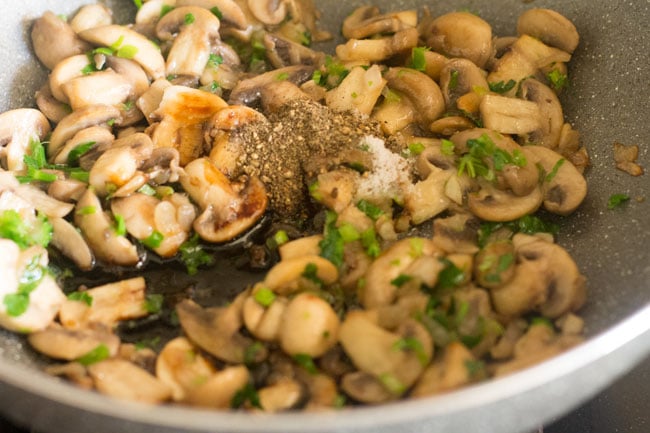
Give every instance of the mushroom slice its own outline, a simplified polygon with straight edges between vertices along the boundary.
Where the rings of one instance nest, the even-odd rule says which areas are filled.
[[[459,58],[448,60],[440,73],[440,87],[445,100],[447,109],[456,108],[457,101],[463,96],[479,88],[487,90],[489,86],[483,71],[472,62],[466,59]]]
[[[166,65],[166,74],[177,76],[190,76],[198,79],[205,68],[210,56],[212,43],[220,38],[219,32],[220,20],[210,11],[201,7],[189,6],[182,6],[174,9],[162,17],[156,27],[156,34],[161,40],[166,41],[174,38],[172,46],[167,56]],[[193,17],[188,21],[187,17]]]
[[[250,382],[250,374],[247,368],[242,365],[225,368],[210,377],[201,385],[189,391],[185,402],[192,405],[203,407],[224,409],[230,407],[234,396]]]
[[[179,320],[184,332],[191,341],[207,352],[224,361],[237,364],[244,363],[246,350],[254,343],[250,338],[246,337],[239,332],[242,325],[241,311],[245,297],[240,295],[233,303],[226,307],[203,308],[191,300],[184,300],[176,305],[176,310]],[[265,348],[255,352],[255,363],[266,358],[267,354]]]
[[[52,326],[47,329],[30,334],[28,340],[31,346],[39,352],[48,356],[51,358],[72,361],[82,357],[102,345],[107,348],[111,357],[117,354],[120,343],[119,338],[105,327],[97,326],[95,328],[74,330],[66,329],[59,326]]]
[[[85,30],[112,24],[113,22],[113,15],[111,10],[104,5],[98,4],[83,5],[70,21],[70,26],[77,34]]]
[[[422,36],[428,46],[441,53],[450,57],[459,57],[469,59],[480,68],[484,67],[493,54],[492,31],[491,26],[485,21],[476,15],[468,12],[452,12],[436,18],[430,22],[425,24],[425,28],[421,29]]]
[[[76,329],[85,328],[94,323],[99,323],[112,328],[118,321],[141,318],[148,314],[145,305],[145,295],[146,283],[143,277],[136,277],[95,287],[83,292],[92,300],[91,305],[81,301],[68,300],[62,305],[59,317],[62,325],[69,329]]]
[[[91,49],[90,45],[79,38],[75,32],[67,22],[48,10],[40,18],[35,21],[31,31],[31,38],[35,53],[38,58],[48,69],[52,70],[61,60],[77,54],[82,54]]]
[[[35,94],[37,108],[53,123],[58,123],[71,112],[70,106],[58,100],[53,96],[48,83],[46,83]]]
[[[57,200],[49,196],[45,192],[30,184],[24,184],[16,187],[13,191],[15,194],[31,204],[35,209],[49,217],[57,217],[62,218],[69,214],[75,205]]]
[[[343,36],[348,39],[361,39],[375,35],[395,33],[404,29],[417,26],[417,11],[413,10],[402,11],[383,14],[379,15],[379,8],[372,6],[363,6],[356,9],[343,21],[342,30]]]
[[[527,134],[540,128],[541,118],[540,108],[536,103],[525,100],[490,94],[483,96],[480,106],[481,117],[486,128],[505,134]]]
[[[521,136],[523,143],[535,144],[543,146],[553,149],[557,148],[564,123],[564,118],[561,104],[555,92],[550,88],[541,82],[533,78],[530,78],[520,83],[520,90],[522,99],[536,103],[539,110],[539,128]]]
[[[283,295],[288,295],[296,292],[301,289],[301,280],[310,267],[313,268],[314,276],[327,285],[332,284],[337,280],[339,275],[338,270],[334,264],[325,258],[315,255],[301,255],[303,256],[282,260],[269,270],[264,280],[264,286],[277,293]]]
[[[385,60],[398,54],[406,52],[417,46],[418,40],[418,31],[414,28],[409,28],[399,31],[392,36],[376,39],[350,39],[345,44],[336,46],[336,51],[337,57],[344,61],[358,61],[377,62]]]
[[[149,116],[163,119],[155,128],[152,134],[152,139],[155,147],[172,147],[178,149],[180,156],[180,165],[184,166],[200,157],[204,151],[204,145],[203,129],[206,123],[220,110],[227,106],[226,102],[218,96],[199,90],[177,85],[168,87],[163,90],[163,95],[159,108]]]
[[[341,388],[347,395],[360,402],[371,404],[376,404],[386,402],[394,399],[397,397],[392,393],[383,385],[381,381],[371,374],[361,371],[345,374],[341,381]]]
[[[76,202],[84,192],[88,185],[85,182],[73,179],[58,179],[52,182],[51,182],[47,190],[47,194],[54,199],[65,202]]]
[[[67,257],[71,259],[79,269],[86,271],[91,270],[94,265],[94,257],[88,245],[80,234],[72,224],[62,218],[50,218],[49,221],[53,228],[52,245],[63,253]]]
[[[429,124],[440,117],[445,112],[445,104],[443,96],[439,86],[428,75],[410,68],[390,68],[385,75],[389,88],[398,92],[408,98],[414,108],[416,113],[415,118],[426,128]]]
[[[287,6],[285,1],[281,0],[247,0],[248,7],[252,14],[262,23],[270,25],[276,25],[281,23],[285,18],[287,14]]]
[[[526,146],[521,149],[526,154],[533,155],[539,162],[543,168],[546,174],[542,187],[544,194],[544,208],[553,213],[561,215],[568,215],[575,211],[585,198],[587,193],[587,184],[585,178],[571,162],[565,159],[559,154],[552,150],[542,146]]]
[[[519,16],[517,24],[517,31],[519,35],[527,34],[540,40],[546,44],[560,49],[569,53],[573,53],[579,42],[579,35],[576,28],[572,22],[558,12],[548,9],[534,8],[524,12]]]
[[[138,168],[142,166],[145,161],[151,157],[153,150],[153,144],[149,136],[143,133],[136,133],[114,141],[109,149],[102,154],[97,160],[92,167],[89,174],[89,185],[93,187],[96,193],[100,196],[105,196],[111,192],[115,192],[125,185],[136,176]]]
[[[265,341],[276,341],[279,337],[284,315],[288,301],[285,297],[277,297],[273,299],[270,305],[263,305],[255,299],[255,294],[264,289],[263,285],[256,285],[251,294],[244,303],[242,312],[243,316],[243,320],[249,332],[259,339]]]
[[[370,265],[365,274],[366,283],[359,293],[360,302],[366,308],[375,308],[392,304],[397,294],[398,287],[392,282],[408,269],[419,257],[435,256],[438,250],[430,240],[414,237],[398,241],[385,251]]]
[[[477,237],[479,221],[467,214],[461,213],[445,218],[435,218],[433,225],[433,243],[438,247],[449,253],[476,254],[479,250],[477,243],[478,239]]]
[[[453,390],[469,383],[476,378],[472,376],[473,371],[467,366],[476,361],[476,360],[470,351],[460,342],[453,342],[445,347],[443,358],[437,362],[428,367],[415,387],[412,394],[415,397],[422,397],[447,391]]]
[[[272,385],[260,389],[258,393],[261,407],[266,412],[273,413],[288,410],[296,407],[303,399],[305,393],[301,384],[293,379],[285,378],[280,380]]]
[[[416,321],[410,318],[407,322],[409,327],[417,330],[417,334],[409,335],[410,341],[419,341],[409,346],[417,346],[418,350],[401,350],[401,346],[404,336],[387,331],[376,324],[369,312],[352,311],[348,313],[340,328],[339,337],[341,345],[356,367],[360,370],[370,374],[379,380],[395,396],[401,395],[413,385],[423,371],[431,358],[433,349],[433,344],[428,332]]]
[[[126,47],[132,47],[129,57],[138,62],[152,79],[156,79],[165,77],[165,62],[162,55],[155,45],[147,38],[133,30],[121,25],[112,24],[85,30],[78,34],[81,38],[95,45],[109,47],[118,45],[117,48]]]
[[[131,97],[138,98],[149,89],[150,83],[148,78],[144,70],[138,63],[133,60],[128,59],[115,56],[110,56],[106,58],[106,63],[107,67],[113,70],[129,83],[131,87],[132,94],[128,95]]]
[[[9,239],[0,239],[0,279],[2,283],[0,287],[0,298],[4,300],[0,307],[0,326],[15,332],[25,333],[37,331],[47,328],[55,318],[61,305],[65,300],[65,296],[52,276],[46,272],[48,260],[47,251],[41,247],[32,247],[22,252],[18,245]],[[26,272],[32,278],[41,275],[40,282],[36,281],[36,286],[28,295],[27,304],[24,311],[16,310],[10,312],[9,307],[12,300],[24,301],[19,289],[19,283]]]
[[[438,168],[434,168],[426,179],[418,182],[413,186],[412,190],[407,193],[405,200],[405,206],[410,213],[413,224],[419,224],[439,214],[449,208],[451,202],[446,193],[446,186],[454,174],[452,170],[443,170]]]
[[[500,190],[490,184],[484,183],[480,191],[468,194],[468,200],[467,204],[470,211],[476,216],[487,221],[501,222],[508,221],[513,221],[526,215],[534,213],[542,203],[543,199],[543,195],[541,189],[537,186],[530,194],[523,196],[517,196],[507,191]]]
[[[88,128],[92,126],[107,125],[109,122],[118,124],[122,121],[119,109],[115,107],[107,105],[97,105],[93,106],[88,106],[73,112],[60,121],[52,133],[48,148],[48,156],[52,161],[64,145],[69,140],[80,131]]]
[[[251,178],[247,186],[234,186],[214,165],[208,158],[199,158],[187,165],[180,177],[180,181],[184,189],[201,208],[204,212],[194,221],[194,229],[204,239],[211,242],[223,242],[233,239],[250,228],[262,217],[268,204],[268,200],[264,186],[257,178]]]
[[[201,7],[211,11],[216,10],[220,11],[223,21],[232,24],[239,29],[245,30],[250,24],[245,14],[239,4],[233,0],[176,0],[176,4],[178,7],[187,6],[192,6]]]
[[[320,52],[315,51],[303,45],[286,39],[274,34],[268,33],[264,35],[263,42],[266,49],[266,56],[275,68],[280,68],[292,65],[317,65],[323,63],[324,55]]]
[[[113,70],[107,69],[108,70],[95,72],[91,74],[78,76],[63,84],[61,88],[63,92],[67,97],[73,110],[77,110],[89,106],[102,104],[115,106],[124,102],[133,95],[133,89],[131,83]]]
[[[52,94],[59,102],[69,103],[69,99],[63,89],[64,84],[75,78],[84,76],[84,68],[88,66],[90,61],[86,54],[80,54],[66,58],[58,63],[50,73],[48,77],[48,82]]]
[[[89,188],[80,199],[77,204],[74,218],[75,224],[81,231],[88,244],[98,260],[102,261],[108,264],[124,266],[133,266],[137,264],[140,259],[136,248],[125,236],[116,234],[112,222],[107,213],[104,212],[100,201],[92,188]]]
[[[315,68],[314,66],[304,65],[295,65],[274,70],[246,79],[240,81],[231,93],[228,102],[229,105],[242,105],[253,106],[257,104],[261,97],[263,87],[267,84],[275,82],[279,79],[299,85],[311,79]]]
[[[167,343],[158,356],[156,360],[156,375],[160,381],[166,384],[172,391],[172,398],[176,401],[182,401],[186,399],[188,391],[199,386],[207,381],[209,377],[215,373],[215,369],[196,349],[185,337],[177,337]]]
[[[79,131],[70,139],[64,145],[54,158],[53,162],[56,164],[67,164],[69,155],[73,150],[82,145],[86,145],[89,143],[93,143],[91,149],[96,147],[98,148],[107,147],[114,141],[115,137],[106,125],[101,125],[97,126],[93,126]]]
[[[338,316],[330,304],[315,294],[309,293],[301,293],[290,301],[283,314],[280,332],[280,344],[284,352],[292,356],[303,354],[313,357],[320,357],[337,343],[340,323]]]
[[[354,110],[366,115],[370,114],[387,82],[382,76],[381,70],[378,65],[374,65],[367,69],[360,67],[353,67],[350,72],[337,87],[327,92],[325,97],[326,105],[330,108],[340,111]]]
[[[516,263],[515,274],[508,284],[491,290],[491,296],[495,309],[498,313],[511,317],[518,316],[530,311],[540,311],[544,316],[554,318],[558,317],[565,313],[576,310],[584,303],[586,295],[585,278],[580,273],[575,263],[569,254],[561,247],[551,242],[527,235],[517,234],[513,239],[516,255]]]
[[[37,109],[25,109],[10,110],[0,114],[0,161],[3,167],[10,171],[20,171],[25,168],[24,157],[28,154],[31,142],[40,142],[50,131],[50,126],[46,117]]]
[[[168,386],[164,384],[145,370],[127,361],[119,359],[108,359],[88,366],[88,372],[93,379],[96,389],[101,393],[112,397],[152,404],[165,402],[171,398],[171,391]]]

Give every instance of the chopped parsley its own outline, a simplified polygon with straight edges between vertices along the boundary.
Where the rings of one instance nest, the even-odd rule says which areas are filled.
[[[381,247],[377,238],[375,230],[372,226],[370,228],[361,233],[361,241],[362,245],[365,249],[366,253],[369,257],[374,258],[378,257],[381,253]]]
[[[90,142],[83,143],[79,145],[72,149],[68,155],[67,160],[67,165],[72,166],[77,165],[80,157],[87,153],[97,143],[94,141],[88,141]]]
[[[286,72],[282,72],[278,74],[275,76],[276,81],[285,81],[289,79],[289,74]]]
[[[514,150],[512,154],[498,147],[486,133],[476,139],[471,139],[467,141],[469,151],[460,158],[459,163],[458,174],[460,175],[466,172],[470,177],[475,178],[480,176],[489,181],[493,181],[496,177],[495,172],[503,170],[504,166],[508,164],[512,164],[523,168],[527,163],[526,159],[519,149]]]
[[[555,177],[557,174],[560,168],[564,163],[566,161],[564,158],[560,158],[553,167],[550,173],[548,173],[545,177],[545,181],[550,183]]]
[[[390,281],[391,284],[397,287],[401,287],[405,284],[413,279],[414,278],[410,276],[405,274],[399,274],[397,277]]]
[[[194,233],[194,235],[180,246],[179,250],[181,254],[180,258],[186,267],[187,271],[189,275],[195,275],[198,271],[199,266],[206,265],[211,265],[214,261],[213,257],[203,250],[199,242],[199,237],[197,233]]]
[[[30,261],[25,268],[18,281],[18,287],[16,292],[5,295],[3,299],[3,304],[5,305],[7,314],[11,317],[19,317],[27,311],[30,301],[30,295],[39,285],[45,276],[47,272],[46,268],[39,263],[40,259],[40,255],[32,257]]]
[[[195,21],[195,17],[193,14],[189,13],[185,15],[184,19],[184,23],[187,25],[193,24]]]
[[[337,216],[335,212],[328,211],[326,215],[326,222],[324,230],[324,238],[319,243],[320,251],[320,255],[330,261],[339,268],[343,264],[344,244],[344,240],[336,226]]]
[[[388,373],[383,374],[379,375],[378,379],[387,390],[391,393],[395,395],[399,395],[403,394],[406,390],[406,386],[396,377],[392,374]]]
[[[547,74],[547,78],[551,86],[554,90],[559,91],[567,87],[568,87],[569,83],[568,76],[559,70],[555,69],[548,73]]]
[[[249,365],[256,363],[260,352],[264,350],[264,346],[260,341],[256,341],[248,346],[246,348],[244,352],[244,364]]]
[[[459,286],[465,280],[465,275],[463,271],[459,268],[452,262],[446,258],[441,260],[445,267],[440,271],[436,285],[436,290],[446,290],[455,288]]]
[[[208,65],[217,68],[222,64],[224,60],[222,56],[215,54],[210,54],[209,57],[208,61]]]
[[[221,20],[222,18],[223,20],[223,15],[221,11],[218,7],[214,6],[216,7],[212,7],[210,10],[215,16]]]
[[[450,74],[450,78],[449,82],[448,87],[451,90],[455,90],[458,86],[459,75],[459,71],[457,70],[452,70]]]
[[[441,142],[441,153],[446,156],[452,156],[454,155],[455,145],[453,142],[447,139],[442,139]]]
[[[539,217],[532,215],[527,215],[516,220],[508,222],[483,222],[480,226],[478,232],[478,245],[483,248],[488,242],[491,235],[499,230],[504,228],[510,230],[511,234],[520,233],[530,234],[541,233],[549,233],[554,235],[558,232],[559,228],[556,224],[544,221]]]
[[[618,194],[613,194],[609,197],[607,205],[607,208],[611,210],[622,206],[622,205],[630,200],[630,196],[626,194],[620,193],[616,193]]]
[[[322,286],[323,284],[322,280],[318,276],[318,268],[316,264],[312,263],[308,263],[305,268],[301,276],[310,281],[314,283],[318,286]]]

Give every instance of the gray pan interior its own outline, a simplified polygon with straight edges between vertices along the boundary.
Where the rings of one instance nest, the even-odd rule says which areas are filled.
[[[526,432],[571,409],[640,362],[646,361],[650,348],[650,187],[649,175],[633,178],[613,168],[612,144],[616,141],[640,146],[639,163],[649,170],[650,110],[648,53],[650,49],[650,0],[609,1],[605,0],[539,0],[373,1],[387,11],[427,4],[435,14],[466,8],[489,21],[498,35],[513,34],[518,13],[532,7],[548,7],[558,10],[576,23],[582,39],[571,66],[572,85],[562,97],[567,118],[580,132],[593,160],[587,176],[590,189],[587,199],[577,213],[561,221],[560,243],[569,249],[588,278],[589,301],[582,311],[587,323],[588,342],[559,357],[515,375],[442,396],[384,406],[317,414],[290,414],[270,416],[210,412],[173,407],[152,407],[111,400],[73,387],[45,375],[37,370],[42,361],[31,352],[20,337],[0,331],[0,414],[42,433],[67,433],[312,432],[486,432]],[[48,9],[63,14],[72,13],[85,0],[33,0],[4,3],[0,17],[0,65],[0,110],[33,105],[33,94],[47,75],[30,53],[28,34],[31,19]],[[345,2],[316,0],[324,15],[323,22],[338,34],[340,20],[355,7],[368,2],[351,0]],[[221,268],[200,278],[196,287],[211,288],[209,281],[221,281],[232,290],[250,276]],[[627,193],[634,199],[621,209],[607,210],[607,198],[614,193]],[[110,0],[109,6],[118,7],[117,20],[124,22],[135,10],[129,0]],[[159,280],[176,278],[171,270]],[[187,285],[188,279],[180,279],[177,286]]]

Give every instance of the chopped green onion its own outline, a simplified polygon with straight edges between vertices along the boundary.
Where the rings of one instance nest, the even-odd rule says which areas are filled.
[[[162,309],[164,301],[164,296],[161,294],[150,294],[146,296],[143,306],[146,311],[151,314],[155,314],[159,313]]]
[[[373,227],[372,227],[361,233],[361,242],[368,256],[375,258],[379,256],[381,252],[381,248],[379,243],[376,237],[376,233]]]
[[[438,280],[436,285],[436,289],[443,290],[451,289],[457,287],[464,281],[465,275],[463,271],[457,267],[454,263],[447,259],[441,259],[441,261],[445,266],[439,274],[438,276]]]
[[[77,359],[77,362],[85,366],[88,366],[97,363],[106,359],[110,357],[110,350],[107,345],[102,343],[94,349]]]
[[[312,263],[308,263],[305,267],[304,272],[300,275],[302,276],[308,280],[314,282],[317,286],[322,286],[323,282],[322,281],[318,276],[318,268],[316,264]]]
[[[338,230],[342,238],[344,243],[348,243],[353,242],[360,239],[360,234],[354,226],[353,227],[350,223],[346,223],[339,227]]]
[[[312,357],[306,354],[297,354],[293,356],[294,361],[308,372],[309,374],[314,375],[318,374],[318,369],[316,366]]]
[[[566,87],[568,87],[569,83],[568,76],[560,71],[556,69],[554,69],[546,75],[551,85],[554,90],[559,91]]]
[[[210,54],[209,56],[208,65],[217,68],[222,64],[224,60],[222,56],[215,54]]]
[[[148,196],[154,196],[156,195],[156,191],[153,187],[148,184],[145,184],[136,191],[138,192]]]
[[[326,222],[324,230],[324,238],[319,243],[320,255],[339,267],[343,264],[344,242],[340,232],[336,227],[337,214],[328,210],[326,217]]]
[[[79,145],[72,149],[68,155],[67,160],[67,164],[70,166],[74,166],[79,162],[79,158],[86,153],[95,146],[96,142],[94,141],[88,141],[90,142],[83,143]]]
[[[185,15],[184,19],[184,23],[187,25],[193,24],[195,21],[195,17],[193,14],[189,13]]]
[[[123,216],[119,214],[114,214],[113,217],[115,221],[115,225],[114,230],[117,236],[125,236],[127,231],[126,228],[126,224],[125,220]]]
[[[141,241],[146,246],[152,249],[159,248],[164,240],[164,235],[158,231],[154,230],[151,234],[151,235]]]
[[[257,303],[266,308],[273,304],[277,296],[275,294],[270,288],[262,287],[255,292],[253,296],[254,299]]]
[[[455,145],[453,142],[447,139],[442,139],[441,142],[441,153],[446,156],[452,156],[454,155]]]
[[[408,145],[408,149],[410,154],[415,155],[419,155],[425,150],[425,146],[423,143],[419,142],[413,142]]]
[[[216,7],[212,7],[210,10],[215,16],[221,20],[223,19],[223,15],[219,8],[215,6]]]
[[[396,341],[393,346],[393,350],[398,351],[410,351],[414,352],[419,361],[422,366],[426,366],[429,362],[429,358],[427,354],[421,341],[414,337],[405,337]]]
[[[387,390],[391,393],[395,395],[399,395],[403,394],[406,390],[406,386],[397,378],[393,375],[389,373],[384,373],[379,376],[378,379]]]
[[[284,81],[288,79],[289,78],[289,74],[287,72],[284,72],[277,74],[275,78],[277,82],[278,81]]]
[[[608,201],[607,208],[611,210],[619,207],[630,200],[630,196],[626,194],[618,193],[619,194],[614,194],[609,197]]]
[[[493,92],[497,93],[502,94],[506,93],[512,89],[513,89],[516,84],[516,81],[512,79],[508,80],[510,81],[504,83],[504,81],[496,82],[492,82],[488,83],[489,87],[489,89]]]
[[[161,8],[160,15],[159,13],[159,18],[161,18],[163,17],[174,9],[174,7],[166,4],[164,4]]]
[[[425,53],[430,50],[428,47],[414,47],[412,50],[410,64],[408,66],[419,71],[424,72],[426,69],[426,60]]]
[[[545,177],[545,181],[550,183],[557,174],[561,166],[564,164],[565,160],[564,158],[560,158],[553,167],[550,173]]]
[[[136,56],[138,52],[138,48],[132,45],[125,45],[121,47],[116,51],[116,56],[120,58],[128,59],[132,59]]]
[[[93,301],[93,297],[86,292],[84,291],[78,291],[68,294],[67,299],[74,301],[82,302],[88,305],[88,306],[92,306]]]
[[[199,243],[199,237],[196,232],[190,239],[183,243],[179,249],[181,256],[181,260],[185,265],[189,275],[195,275],[198,271],[198,267],[202,265],[208,265],[213,264],[214,258],[204,251]]]
[[[396,287],[401,287],[408,282],[412,280],[412,277],[408,275],[404,274],[401,274],[389,282]]]
[[[371,203],[366,200],[362,199],[356,204],[357,208],[363,212],[369,217],[373,220],[377,220],[380,216],[384,214],[383,210],[377,206]]]
[[[280,246],[288,242],[289,238],[287,232],[284,230],[279,230],[274,234],[273,238],[275,245]]]
[[[257,408],[262,409],[258,393],[256,389],[253,384],[249,383],[244,386],[244,387],[237,391],[231,400],[230,404],[232,409],[241,408],[248,401],[252,406]]]

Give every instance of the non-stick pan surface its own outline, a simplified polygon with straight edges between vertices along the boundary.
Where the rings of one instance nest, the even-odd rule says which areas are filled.
[[[579,130],[593,161],[588,173],[589,193],[579,211],[562,221],[559,242],[569,250],[588,279],[589,299],[582,312],[587,324],[588,341],[570,352],[520,373],[438,397],[332,413],[275,415],[271,416],[213,412],[171,407],[153,407],[113,400],[75,388],[38,371],[44,360],[35,355],[19,336],[0,331],[0,414],[41,433],[318,432],[504,432],[527,432],[552,417],[564,414],[638,363],[646,360],[650,349],[650,183],[648,175],[635,178],[614,169],[612,143],[639,144],[641,165],[650,169],[650,95],[650,71],[647,54],[650,49],[650,1],[559,0],[373,1],[387,11],[427,4],[434,14],[466,8],[489,21],[498,35],[513,34],[517,15],[531,7],[550,7],[574,21],[582,38],[570,67],[571,86],[562,97],[567,119]],[[33,105],[33,94],[47,75],[31,54],[28,33],[31,20],[48,9],[61,14],[72,13],[85,0],[33,0],[5,3],[0,14],[0,96],[0,110]],[[193,281],[169,271],[162,277],[151,274],[150,287],[158,281],[180,278],[178,288],[192,282],[207,291],[212,281],[224,281],[230,291],[245,285],[244,280],[256,277],[222,268],[202,274]],[[337,34],[342,17],[366,1],[350,0],[345,2],[320,0],[315,2],[324,13],[323,22]],[[118,21],[124,21],[136,11],[129,0],[113,0],[106,3],[117,10]],[[607,210],[607,199],[613,193],[627,193],[633,199],[621,209]]]

